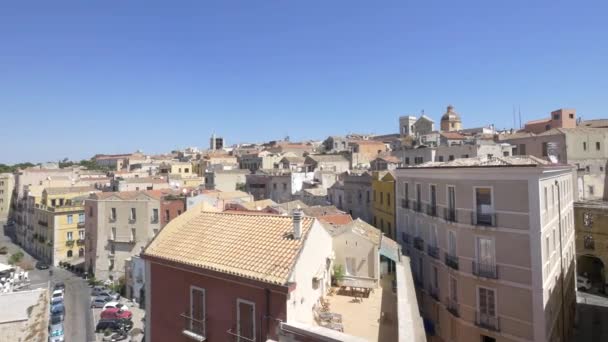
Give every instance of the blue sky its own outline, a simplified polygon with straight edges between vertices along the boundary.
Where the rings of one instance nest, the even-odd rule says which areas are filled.
[[[586,119],[605,117],[608,98],[608,5],[603,2],[477,1],[428,1],[370,2],[344,1],[64,1],[7,1],[0,5],[0,119],[0,163],[88,158],[96,153],[118,153],[141,149],[151,153],[189,146],[207,146],[211,132],[224,136],[228,143],[277,139],[289,134],[293,139],[319,139],[331,134],[361,132],[382,134],[396,132],[398,115],[425,113],[437,120],[450,102],[463,117],[464,125],[470,127],[493,123],[498,127],[511,127],[513,106],[521,106],[523,120],[545,117],[550,111],[562,107],[573,107]]]

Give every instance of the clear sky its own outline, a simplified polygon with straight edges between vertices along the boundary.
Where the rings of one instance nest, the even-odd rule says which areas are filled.
[[[425,113],[438,121],[448,104],[453,104],[468,128],[493,123],[500,128],[513,126],[513,105],[520,106],[523,120],[546,117],[552,109],[573,106],[584,119],[608,117],[608,39],[607,2],[557,1],[395,1],[227,1],[24,1],[3,1],[0,7],[0,163],[88,158],[96,153],[121,153],[139,149],[152,153],[190,146],[207,147],[211,132],[224,136],[228,143],[271,140],[289,135],[293,139],[321,139],[328,135],[355,132],[384,134],[398,131],[398,115]]]

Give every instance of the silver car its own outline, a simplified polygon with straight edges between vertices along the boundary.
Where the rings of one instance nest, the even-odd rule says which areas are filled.
[[[60,323],[50,325],[49,328],[49,342],[64,342],[64,327],[62,322],[58,322]]]
[[[94,298],[93,298],[91,302],[91,308],[103,308],[107,302],[108,302],[112,299],[109,297],[102,297],[98,296]]]

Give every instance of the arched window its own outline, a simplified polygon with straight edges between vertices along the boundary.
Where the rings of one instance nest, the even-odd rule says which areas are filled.
[[[72,250],[68,250],[67,253],[67,257],[70,258],[74,255],[73,254]]]
[[[84,248],[80,248],[79,251],[79,257],[83,257],[84,255]]]

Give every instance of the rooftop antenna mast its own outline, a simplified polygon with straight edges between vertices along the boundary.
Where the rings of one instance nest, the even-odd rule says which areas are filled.
[[[517,127],[517,123],[515,110],[515,106],[513,105],[512,111],[513,121],[513,126],[511,127],[515,128]]]
[[[522,128],[521,113],[521,107],[519,106],[519,126],[520,130]]]

